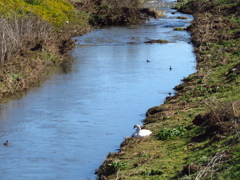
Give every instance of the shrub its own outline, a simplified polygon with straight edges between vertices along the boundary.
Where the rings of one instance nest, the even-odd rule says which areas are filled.
[[[24,51],[24,49],[35,47],[37,44],[45,42],[46,39],[48,39],[51,30],[51,26],[46,22],[43,21],[39,18],[35,16],[23,17],[19,17],[15,14],[14,18],[8,18],[0,17],[0,24],[1,22],[0,31],[0,62],[2,63],[9,60],[13,55],[21,51]]]
[[[31,14],[39,15],[41,18],[55,25],[56,26],[65,26],[63,25],[67,22],[66,21],[72,22],[70,21],[77,21],[81,22],[81,18],[76,18],[76,13],[74,8],[73,5],[68,2],[64,0],[57,0],[59,1],[53,0],[4,0],[0,0],[0,14],[5,17],[7,16],[9,17],[13,17],[16,13],[19,15],[23,16]]]

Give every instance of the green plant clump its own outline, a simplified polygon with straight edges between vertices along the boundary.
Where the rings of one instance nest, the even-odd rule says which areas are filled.
[[[117,171],[125,169],[125,165],[126,166],[124,162],[122,161],[118,162],[113,162],[108,164],[109,170],[110,171],[113,173],[117,172]]]
[[[168,128],[164,127],[161,131],[158,132],[157,137],[158,140],[166,140],[172,138],[173,138],[181,136],[187,131],[185,127],[183,126],[178,126],[180,127],[172,128]]]
[[[162,171],[158,170],[151,169],[151,171],[142,171],[141,174],[143,176],[150,176],[161,175],[164,173]]]

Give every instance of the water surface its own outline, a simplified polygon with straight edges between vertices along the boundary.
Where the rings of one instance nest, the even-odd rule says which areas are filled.
[[[168,17],[159,19],[151,20],[145,24],[127,27],[108,27],[97,29],[90,33],[80,37],[76,37],[76,47],[71,54],[72,59],[67,66],[60,70],[40,87],[31,89],[23,98],[10,101],[4,105],[0,111],[0,143],[9,140],[9,147],[0,146],[0,180],[6,180],[19,179],[50,180],[57,179],[82,180],[95,178],[94,172],[101,164],[109,152],[117,151],[121,142],[133,133],[133,124],[141,124],[147,110],[152,107],[162,103],[169,92],[174,93],[172,88],[179,83],[182,78],[187,76],[195,71],[195,57],[188,33],[184,31],[177,32],[172,30],[176,26],[187,26],[191,19],[185,20],[177,20],[176,17],[180,14],[170,14],[175,10],[166,9]],[[147,44],[143,41],[152,39],[166,39],[171,43],[161,44]],[[148,64],[145,59],[151,60]],[[172,71],[168,70],[171,65]]]

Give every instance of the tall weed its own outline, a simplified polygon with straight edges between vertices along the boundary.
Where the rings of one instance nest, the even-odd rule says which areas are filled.
[[[34,47],[38,44],[42,44],[48,39],[51,31],[51,25],[46,22],[45,22],[38,17],[34,16],[20,17],[16,15],[12,18],[8,18],[1,16],[0,19],[0,25],[1,23],[0,30],[0,62],[1,64],[9,60],[13,55],[25,50],[26,49]],[[40,48],[41,45],[38,47]]]

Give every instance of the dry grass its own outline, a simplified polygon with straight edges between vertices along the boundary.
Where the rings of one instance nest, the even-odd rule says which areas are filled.
[[[220,165],[223,164],[223,163],[228,161],[226,153],[218,151],[215,155],[215,156],[211,158],[212,159],[208,162],[207,166],[198,172],[197,177],[196,175],[195,180],[207,179],[205,178],[210,175],[212,180],[214,174],[220,169]]]
[[[6,98],[18,92],[23,92],[33,86],[38,85],[47,74],[50,66],[54,67],[63,61],[61,54],[65,53],[73,46],[73,42],[71,39],[71,34],[66,31],[62,36],[59,32],[54,32],[54,27],[47,22],[42,20],[40,17],[32,15],[26,16],[19,16],[15,15],[10,18],[0,16],[0,21],[1,24],[0,29],[0,99],[2,103]]]
[[[143,5],[144,1],[138,0],[126,0],[122,1],[114,0],[103,0],[101,1],[97,0],[93,0],[95,1],[90,1],[75,3],[75,5],[78,4],[82,6],[85,6],[85,10],[86,8],[92,12],[90,15],[89,20],[90,24],[95,26],[112,25],[126,25],[137,24],[141,22],[145,21],[150,17],[157,17],[158,13],[148,8],[143,8]],[[91,4],[89,5],[86,4]]]
[[[204,12],[206,13],[201,13],[197,14],[193,17],[195,17],[196,21],[193,22],[190,28],[194,31],[192,31],[192,35],[195,45],[197,46],[204,45],[208,43],[214,42],[218,42],[220,40],[228,40],[229,38],[228,32],[231,30],[233,25],[232,24],[229,20],[224,19],[222,16],[216,15],[210,14],[212,13]],[[214,18],[214,22],[213,20]]]
[[[49,38],[51,30],[51,26],[46,22],[43,21],[39,18],[35,16],[27,17],[20,17],[16,15],[12,18],[0,17],[0,25],[1,23],[0,30],[0,63],[2,64],[5,62],[10,60],[13,56],[14,55],[20,53],[21,51],[25,51],[25,49],[34,48],[41,48],[40,46]],[[39,47],[36,46],[39,45]]]
[[[126,0],[122,1],[116,0],[103,0],[102,4],[105,4],[109,5],[110,8],[122,7],[135,8],[139,8],[141,4],[139,0]]]
[[[238,101],[228,103],[224,102],[221,102],[213,99],[208,102],[205,101],[205,103],[207,106],[211,111],[210,116],[209,118],[217,122],[229,121],[230,120],[234,119],[235,115],[236,107],[234,110],[233,107],[234,107],[233,105]]]

